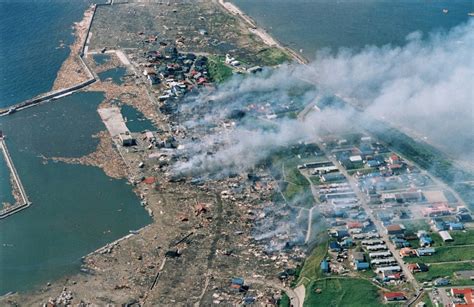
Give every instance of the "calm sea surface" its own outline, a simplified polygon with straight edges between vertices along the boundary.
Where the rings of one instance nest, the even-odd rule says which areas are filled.
[[[7,136],[7,145],[27,193],[33,205],[29,208],[0,221],[0,294],[10,291],[24,291],[46,283],[67,274],[78,272],[81,257],[103,245],[127,234],[131,230],[137,229],[152,221],[139,204],[138,199],[125,180],[117,180],[107,177],[100,168],[62,163],[46,162],[42,157],[78,157],[93,152],[99,141],[91,136],[105,128],[96,111],[97,106],[103,99],[103,93],[78,93],[47,104],[28,109],[0,119],[0,128]],[[73,40],[71,35],[73,22],[79,21],[88,5],[87,1],[7,1],[0,1],[0,107],[4,107],[35,96],[51,89],[58,70],[69,53],[69,49],[59,47],[62,41],[68,46]],[[2,156],[0,162],[0,202],[12,200],[8,171]]]
[[[100,168],[45,161],[43,157],[75,157],[87,154],[94,150],[98,141],[90,136],[105,128],[96,111],[97,106],[103,99],[102,93],[77,93],[55,102],[28,109],[3,118],[0,122],[0,128],[8,136],[7,144],[18,172],[33,205],[19,213],[0,221],[0,293],[11,291],[26,290],[36,285],[45,283],[65,274],[77,271],[81,257],[97,248],[149,223],[151,220],[141,206],[135,194],[125,180],[117,180],[107,177]]]
[[[447,30],[473,17],[469,17],[466,13],[474,11],[473,1],[467,0],[461,1],[457,0],[441,1],[418,0],[293,0],[231,0],[238,6],[283,43],[298,50],[302,49],[305,56],[311,59],[320,48],[329,48],[334,51],[341,47],[360,48],[366,45],[383,45],[387,44],[400,45],[404,44],[406,35],[415,31],[426,33],[436,30]],[[444,14],[442,9],[448,9],[448,13]]]
[[[128,184],[123,180],[111,180],[99,168],[61,163],[44,162],[42,156],[80,156],[92,152],[98,141],[91,136],[104,128],[95,110],[103,97],[101,93],[79,93],[48,104],[20,112],[12,116],[0,118],[0,128],[8,135],[7,144],[27,192],[33,204],[30,208],[0,222],[0,293],[27,290],[69,273],[76,272],[79,267],[81,256],[150,222]],[[417,30],[425,32],[440,28],[448,29],[466,20],[468,12],[473,10],[472,1],[415,1],[363,0],[353,1],[291,0],[232,0],[286,45],[302,50],[310,58],[321,48],[362,47],[368,44],[382,45],[389,43],[396,45],[403,44],[406,35]],[[70,52],[60,44],[69,45],[72,41],[72,23],[80,20],[90,1],[7,0],[0,2],[0,107],[5,107],[50,90],[58,70]],[[8,174],[2,160],[0,166],[0,201],[11,201]],[[441,13],[443,8],[450,9],[448,14]]]

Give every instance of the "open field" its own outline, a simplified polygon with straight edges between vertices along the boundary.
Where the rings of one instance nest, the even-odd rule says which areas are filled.
[[[433,307],[433,304],[428,294],[425,293],[423,301],[426,305],[426,307]]]
[[[284,53],[281,49],[277,48],[269,48],[261,50],[258,54],[257,52],[257,58],[259,58],[262,62],[267,64],[268,65],[277,65],[285,62],[289,62],[291,59],[288,54]]]
[[[455,240],[452,242],[443,242],[443,245],[449,246],[456,245],[463,245],[474,244],[474,230],[468,230],[466,231],[451,231],[450,233],[451,237]]]
[[[457,261],[474,260],[474,246],[444,246],[442,247],[437,247],[435,255],[416,258],[410,258],[406,259],[406,262],[420,262],[429,263],[446,262]]]
[[[209,72],[211,80],[212,80],[218,83],[221,83],[232,77],[233,73],[232,69],[226,65],[225,65],[224,61],[224,57],[220,56],[210,56],[208,57],[209,63]]]
[[[328,242],[327,241],[318,245],[314,248],[312,252],[306,259],[301,270],[299,277],[299,282],[306,283],[310,280],[317,278],[322,277],[322,274],[320,268],[320,264],[322,260],[323,260],[327,253]]]
[[[284,193],[286,197],[291,199],[302,193],[309,188],[309,183],[303,175],[299,171],[296,167],[293,166],[290,168],[285,167],[285,180],[289,183]],[[310,198],[312,198],[312,194],[310,194]]]
[[[289,307],[290,305],[290,301],[288,295],[284,294],[283,293],[281,300],[280,298],[279,306],[284,307]]]
[[[447,277],[451,278],[451,284],[465,284],[466,282],[472,284],[474,283],[473,281],[457,279],[454,275],[455,272],[463,270],[474,270],[474,263],[466,263],[452,263],[434,264],[430,264],[428,272],[418,273],[414,276],[418,279],[417,280],[422,282],[427,281],[431,281],[437,278],[443,277]]]
[[[341,278],[330,278],[311,282],[307,287],[306,296],[304,304],[306,306],[362,306],[366,307],[375,306],[379,306],[382,304],[379,289],[368,281],[363,279]],[[321,293],[316,293],[314,289],[321,289]]]
[[[291,154],[286,154],[288,150],[285,150],[274,155],[271,162],[274,170],[274,176],[282,180],[281,191],[288,202],[294,203],[301,207],[311,208],[314,203],[314,198],[311,189],[310,183],[300,172],[297,166],[306,162],[305,159],[300,159]]]

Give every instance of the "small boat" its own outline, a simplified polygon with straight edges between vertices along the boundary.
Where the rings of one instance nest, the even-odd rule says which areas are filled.
[[[474,17],[474,12],[470,12],[469,11],[468,16]]]
[[[448,9],[444,9],[441,11],[445,14],[447,14],[449,12]]]

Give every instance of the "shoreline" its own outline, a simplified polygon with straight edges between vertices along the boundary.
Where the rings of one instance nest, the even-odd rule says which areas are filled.
[[[178,225],[170,225],[168,230],[171,234],[171,235],[163,237],[161,233],[157,234],[164,221],[160,220],[167,218],[161,216],[173,215],[172,210],[177,209],[180,211],[178,217],[175,222],[177,224],[186,222],[190,219],[198,220],[199,213],[193,210],[188,217],[189,212],[183,212],[187,208],[183,207],[169,208],[169,205],[174,206],[174,203],[169,204],[165,198],[159,198],[160,200],[157,204],[149,199],[149,190],[158,188],[163,189],[158,193],[171,193],[182,194],[183,202],[182,200],[183,205],[192,198],[181,191],[180,192],[181,185],[173,185],[166,182],[166,178],[155,178],[159,184],[163,183],[163,187],[157,185],[153,186],[148,186],[142,183],[137,184],[134,191],[137,196],[143,200],[142,204],[152,217],[152,221],[148,224],[137,230],[130,230],[130,233],[102,246],[86,255],[81,258],[84,271],[80,270],[83,272],[90,271],[98,274],[95,274],[95,281],[106,281],[110,287],[114,286],[114,290],[125,290],[121,293],[113,292],[120,296],[123,292],[127,292],[135,293],[140,291],[145,294],[145,298],[138,296],[143,303],[147,300],[148,295],[152,296],[158,293],[160,295],[165,295],[157,291],[153,292],[151,291],[155,285],[157,280],[161,276],[167,257],[162,258],[162,254],[155,253],[151,258],[150,264],[148,267],[155,275],[155,281],[150,289],[143,292],[143,289],[128,280],[122,280],[123,283],[117,283],[114,285],[112,281],[108,278],[107,274],[112,274],[111,270],[119,270],[122,268],[119,263],[118,259],[123,256],[123,252],[128,258],[126,260],[132,262],[137,260],[142,261],[142,257],[141,253],[145,253],[144,260],[151,256],[145,254],[148,252],[142,245],[143,251],[136,247],[141,243],[144,243],[151,246],[156,240],[161,245],[168,241],[173,242],[168,239],[171,238],[175,235],[182,235],[182,232]],[[70,159],[66,158],[49,158],[49,159],[62,161],[68,163],[73,163],[97,166],[104,171],[107,175],[112,177],[105,166],[96,161],[102,162],[107,161],[108,154],[103,151],[106,145],[113,144],[107,148],[112,150],[114,154],[113,158],[114,161],[108,161],[114,163],[122,162],[127,164],[128,169],[122,170],[128,175],[135,175],[133,172],[137,170],[134,165],[133,169],[126,162],[131,160],[128,154],[126,158],[122,154],[121,147],[115,147],[113,137],[107,133],[109,131],[103,131],[99,133],[100,142],[95,151],[83,157]],[[53,287],[42,290],[42,295],[30,290],[18,294],[22,296],[26,296],[29,294],[32,296],[37,296],[36,299],[47,292],[51,293],[59,289],[60,284],[64,284],[64,290],[66,285],[73,287],[70,284],[70,278],[74,278],[73,285],[76,285],[75,277],[79,279],[79,283],[89,281],[93,275],[84,275],[78,272],[65,275],[59,278],[54,280],[54,289]],[[305,64],[306,59],[293,51],[289,48],[285,47],[272,38],[265,30],[256,28],[257,29],[249,29],[251,33],[253,33],[260,37],[266,45],[279,48],[290,54],[294,60],[301,64]],[[106,97],[105,99],[98,108],[108,106],[110,101],[116,94],[121,92],[122,87],[120,87],[115,84],[98,80],[94,85],[83,90],[87,91],[104,90]],[[121,101],[125,104],[133,106],[137,106],[136,104],[141,102],[142,109],[153,105],[154,101],[150,95],[149,88],[142,84],[137,84],[132,87],[138,94],[148,95],[150,101],[144,101],[142,96],[138,96],[138,102],[134,99],[130,99],[130,101]],[[234,14],[226,8],[224,0],[219,0],[219,4],[225,8],[228,13],[239,17],[248,25],[253,25],[255,24],[252,19],[243,13],[237,8],[238,12]],[[214,278],[211,270],[215,267],[212,265],[208,265],[208,270],[206,273],[206,279],[205,286],[199,299],[197,304],[199,304],[206,293],[209,281],[209,280]],[[297,305],[302,306],[305,296],[304,289],[299,288],[300,291],[294,290],[295,294],[293,296],[297,298]],[[143,268],[139,271],[132,269],[132,264],[124,270],[137,275],[144,274],[142,275],[150,274],[149,272],[145,274],[145,269]],[[198,226],[201,228],[196,228],[189,234],[193,236],[194,232],[200,232],[202,227],[206,227],[210,224],[205,225],[208,221],[207,220],[199,221],[203,224]],[[216,195],[217,202],[211,203],[210,210],[214,210],[214,208],[219,206],[219,202],[223,201]],[[222,227],[219,225],[216,232],[220,230],[224,232],[232,231],[232,227]],[[210,216],[211,220],[215,218],[219,224],[225,224],[226,221],[219,223],[219,220],[223,219],[222,216],[216,214],[217,218],[214,216]],[[217,254],[219,250],[216,249],[219,239],[217,239],[212,244],[214,249],[213,253]],[[87,50],[87,44],[90,36],[87,34],[82,50]],[[262,281],[262,286],[272,287],[270,280]],[[198,204],[198,200],[202,201],[203,195],[199,195],[195,197],[196,207]],[[87,53],[86,54],[82,53],[79,57],[82,61],[82,57],[87,58],[87,55],[91,55],[93,52]],[[97,71],[95,65],[92,65],[91,73],[95,75]],[[105,291],[101,284],[96,290],[98,292]],[[190,271],[188,278],[192,281],[194,271]],[[152,175],[158,177],[164,174],[161,172],[157,172]],[[98,154],[104,154],[105,159],[96,158]],[[308,218],[308,228],[310,233],[311,227],[310,218]],[[186,237],[180,241],[175,246],[183,242],[185,242],[181,245],[190,244],[183,241]],[[61,67],[71,65],[70,63],[66,63],[67,59]],[[153,233],[155,236],[152,241],[148,239]],[[8,293],[0,297],[6,298],[10,296]],[[116,55],[122,60],[122,64],[127,65],[117,53]],[[134,60],[132,65],[129,63],[132,68],[137,64]],[[92,18],[88,28],[88,34],[92,23]],[[184,187],[185,192],[189,192],[188,187]],[[161,119],[157,117],[152,119],[158,121]],[[105,266],[102,262],[102,258],[105,258]],[[248,281],[252,279],[246,276],[244,277]],[[142,112],[145,116],[149,114],[148,112]],[[156,267],[159,266],[158,273],[156,273]],[[157,218],[151,213],[156,212]],[[196,268],[199,264],[199,261],[196,261]],[[206,199],[204,202],[208,203],[211,202]],[[172,271],[169,267],[167,262],[167,269]],[[121,49],[117,49],[116,52],[121,52]],[[199,253],[199,248],[191,247],[196,249]],[[210,191],[215,192],[213,189],[207,189]],[[161,204],[161,199],[164,199],[163,204]],[[207,209],[206,206],[203,215],[204,215]],[[84,64],[88,67],[85,59]],[[173,262],[169,261],[171,267]],[[280,288],[278,287],[273,285],[273,288]],[[223,249],[225,254],[228,251]],[[121,156],[117,157],[117,152]],[[254,283],[258,284],[258,279]],[[107,144],[103,144],[102,142],[107,142]],[[134,158],[140,155],[132,156]],[[121,275],[127,277],[127,274]],[[88,297],[83,294],[82,292],[83,297]],[[72,51],[71,54],[68,59],[72,56]],[[115,161],[118,157],[119,161]],[[157,249],[161,249],[160,245]],[[126,249],[125,253],[122,249]],[[132,182],[132,181],[129,177],[129,181]],[[185,246],[185,249],[190,247]],[[147,204],[149,200],[150,205]],[[58,73],[58,79],[60,74]],[[179,276],[179,270],[177,274]],[[206,247],[201,248],[206,249]],[[221,188],[222,186],[217,187]]]
[[[245,23],[251,27],[247,29],[251,32],[256,35],[266,44],[271,47],[275,47],[280,49],[289,54],[297,63],[302,64],[308,64],[310,61],[296,51],[289,47],[285,46],[274,37],[267,32],[266,30],[259,26],[255,20],[245,13],[237,6],[231,2],[223,0],[218,0],[219,5],[226,11],[231,15],[236,16]]]
[[[240,18],[245,23],[255,28],[255,30],[249,29],[252,33],[257,35],[270,46],[274,42],[274,46],[283,50],[290,54],[299,64],[308,64],[309,60],[290,47],[287,47],[282,44],[272,36],[264,29],[258,26],[255,20],[241,10],[239,7],[228,0],[218,0],[219,4],[232,15]],[[412,129],[403,127],[396,123],[387,121],[384,120],[384,123],[396,129],[405,134],[416,142],[430,146],[442,153],[456,165],[459,167],[466,168],[473,173],[474,169],[474,162],[467,159],[460,159],[458,158],[444,146],[435,142],[430,139],[425,137],[423,134]],[[334,95],[347,102],[358,111],[363,112],[364,110],[354,99],[347,97],[340,96],[339,94],[335,93]],[[303,81],[315,84],[314,82],[308,80],[302,79]]]
[[[166,212],[164,212],[165,208],[165,202],[149,200],[147,195],[146,198],[146,202],[144,201],[145,210],[152,216],[152,222],[137,231],[121,237],[97,249],[82,257],[83,261],[83,265],[97,271],[97,274],[102,276],[102,273],[110,268],[98,266],[97,267],[96,262],[105,256],[108,256],[109,252],[106,252],[107,255],[102,255],[102,252],[107,251],[112,246],[115,248],[112,254],[119,253],[123,248],[129,249],[131,244],[133,246],[137,244],[137,241],[147,241],[151,233],[162,227],[163,221],[158,222],[157,218],[153,216],[150,212],[155,212],[160,215],[177,215],[178,219],[182,219],[183,209],[178,206],[171,208],[166,207]],[[117,85],[106,82],[96,82],[97,80],[93,70],[89,69],[87,62],[87,54],[84,53],[88,46],[89,37],[89,32],[92,26],[92,22],[96,7],[93,7],[94,12],[89,16],[86,11],[84,18],[90,18],[88,28],[80,27],[76,28],[88,32],[75,33],[76,39],[74,46],[78,46],[80,41],[83,40],[82,50],[79,55],[74,52],[75,48],[71,48],[71,52],[69,56],[62,65],[60,71],[58,71],[57,78],[61,78],[63,70],[68,72],[68,66],[76,64],[70,58],[79,58],[90,73],[93,80],[90,84],[95,83],[92,87],[87,88],[86,91],[91,90],[99,90],[102,88],[107,88],[106,92],[110,93],[111,90],[113,95],[115,96],[114,89]],[[83,281],[88,279],[85,277],[78,277],[79,272],[71,274],[68,274],[59,278],[54,280],[54,287],[50,287],[44,288],[43,285],[38,285],[38,287],[30,290],[19,293],[16,295],[27,296],[31,299],[37,299],[41,297],[41,293],[53,291],[60,285],[66,285],[71,278],[78,279]],[[109,175],[105,169],[100,165],[93,163],[91,156],[97,153],[97,149],[92,153],[80,158],[76,158],[72,160],[64,159],[59,157],[55,158],[48,158],[48,160],[60,160],[69,163],[77,163],[97,166],[103,170]],[[194,198],[193,196],[188,193],[192,191],[180,192],[183,187],[179,185],[170,184],[165,181],[162,182],[165,193],[179,194],[183,193],[181,197]],[[149,105],[153,104],[148,87],[141,88],[140,84],[135,91],[140,94],[142,99],[146,96],[150,97],[150,101],[143,101],[142,108],[140,108],[140,101],[138,102],[139,110],[145,115],[149,114],[145,108]],[[186,219],[194,220],[198,220],[198,225],[196,229],[202,229],[208,227],[218,227],[216,226],[210,226],[208,221],[205,220],[199,221],[203,218],[195,214],[194,202],[192,202],[191,212]],[[208,192],[199,191],[198,195],[195,199],[201,202],[213,203],[215,201],[207,200],[205,199],[211,195],[213,197],[220,198],[217,196],[213,196],[215,192],[212,190],[207,188],[203,190]],[[143,199],[141,195],[146,195],[148,188],[146,184],[141,184],[133,190],[138,197]],[[165,239],[161,239],[167,241],[174,236],[179,235],[181,226],[174,229],[174,227],[167,230],[168,233]],[[103,139],[106,139],[108,143],[114,143],[114,140],[108,135],[100,135],[101,143],[97,146],[100,147]],[[134,99],[130,101],[124,101],[125,104],[136,106]],[[274,46],[270,45],[268,40],[265,40],[259,35],[265,45],[272,47],[276,47]],[[101,104],[107,105],[112,97],[106,97],[105,101]],[[160,255],[152,260],[159,262],[163,260]],[[129,175],[133,175],[134,171],[130,169],[124,171]],[[7,299],[11,299],[11,294],[6,294],[1,297]],[[53,83],[57,86],[58,83],[63,82],[58,79]],[[111,149],[118,152],[120,155],[121,151],[112,147]],[[288,52],[283,46],[278,45],[279,48]],[[124,157],[120,157],[120,162],[124,162]],[[297,57],[293,56],[294,60],[301,61]],[[151,118],[153,121],[161,119],[159,118]],[[30,107],[36,104],[32,104],[23,107]],[[140,252],[140,250],[133,249],[134,252]],[[217,216],[217,221],[223,217]],[[178,243],[185,246],[188,243]],[[188,190],[190,187],[186,187],[184,191]],[[140,291],[139,287],[138,289],[134,289],[134,291]],[[118,53],[117,55],[121,61],[122,60]],[[205,252],[207,247],[202,247]],[[122,285],[116,285],[116,287],[122,287]],[[63,92],[60,95],[68,94]],[[216,236],[220,231],[216,231]],[[76,24],[83,24],[83,20],[82,22]],[[233,213],[237,215],[241,213]],[[216,249],[212,245],[211,248]],[[146,291],[146,295],[148,295],[148,291]],[[159,210],[160,208],[164,211]],[[48,101],[48,99],[43,100]],[[148,201],[150,205],[147,204]],[[199,232],[203,230],[198,230]]]
[[[0,117],[15,113],[15,112],[57,99],[75,92],[92,84],[98,79],[82,58],[87,45],[89,38],[90,31],[98,4],[93,4],[84,12],[83,19],[74,25],[74,41],[70,48],[70,53],[59,69],[51,90],[47,92],[39,94],[31,98],[4,108],[0,109]],[[89,78],[84,81],[72,80],[68,80],[67,75],[77,73],[78,69],[82,71],[84,69]],[[87,27],[83,27],[84,23],[87,23]],[[81,38],[83,42],[79,44]]]

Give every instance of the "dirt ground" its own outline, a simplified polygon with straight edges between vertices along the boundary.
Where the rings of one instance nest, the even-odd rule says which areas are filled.
[[[207,306],[215,304],[240,305],[244,297],[255,299],[258,304],[275,304],[280,296],[280,289],[261,286],[266,279],[281,284],[276,275],[285,269],[294,268],[301,262],[304,253],[297,248],[284,251],[267,252],[261,243],[252,238],[252,226],[263,206],[272,197],[274,184],[268,184],[263,188],[242,175],[225,180],[204,182],[198,185],[187,182],[171,182],[166,168],[174,159],[168,151],[152,147],[142,133],[132,133],[138,144],[132,148],[123,147],[117,138],[111,138],[106,130],[95,135],[101,140],[95,152],[80,158],[52,158],[61,161],[97,166],[112,178],[128,178],[146,210],[154,218],[151,224],[84,257],[81,272],[44,285],[28,293],[15,294],[0,298],[0,304],[6,306],[34,306],[49,302],[51,306],[91,304],[102,306],[108,304],[116,305]],[[263,42],[256,40],[241,21],[227,14],[214,1],[170,1],[170,5],[134,3],[99,7],[93,23],[90,50],[134,48],[126,50],[130,58],[135,59],[144,51],[154,47],[143,42],[144,33],[158,36],[156,43],[162,40],[176,45],[180,50],[224,54],[232,50],[251,63],[253,54],[266,47]],[[105,92],[105,99],[98,108],[111,107],[116,101],[133,106],[156,126],[155,135],[162,140],[170,136],[180,137],[179,132],[170,128],[176,123],[159,111],[155,93],[136,73],[139,63],[132,61],[121,85],[108,80],[97,81],[85,90]],[[71,55],[63,65],[53,88],[60,88],[82,81],[84,71],[77,66],[78,47],[84,39],[84,26],[91,16],[88,10],[83,21],[76,25],[77,41],[71,48]],[[91,54],[84,59],[95,73],[124,65],[112,51],[109,61],[103,64],[95,63]],[[254,284],[246,282],[247,289],[231,288],[231,280],[235,277],[263,281]],[[201,29],[205,29],[207,34],[198,34]],[[262,169],[262,177],[267,176]]]

